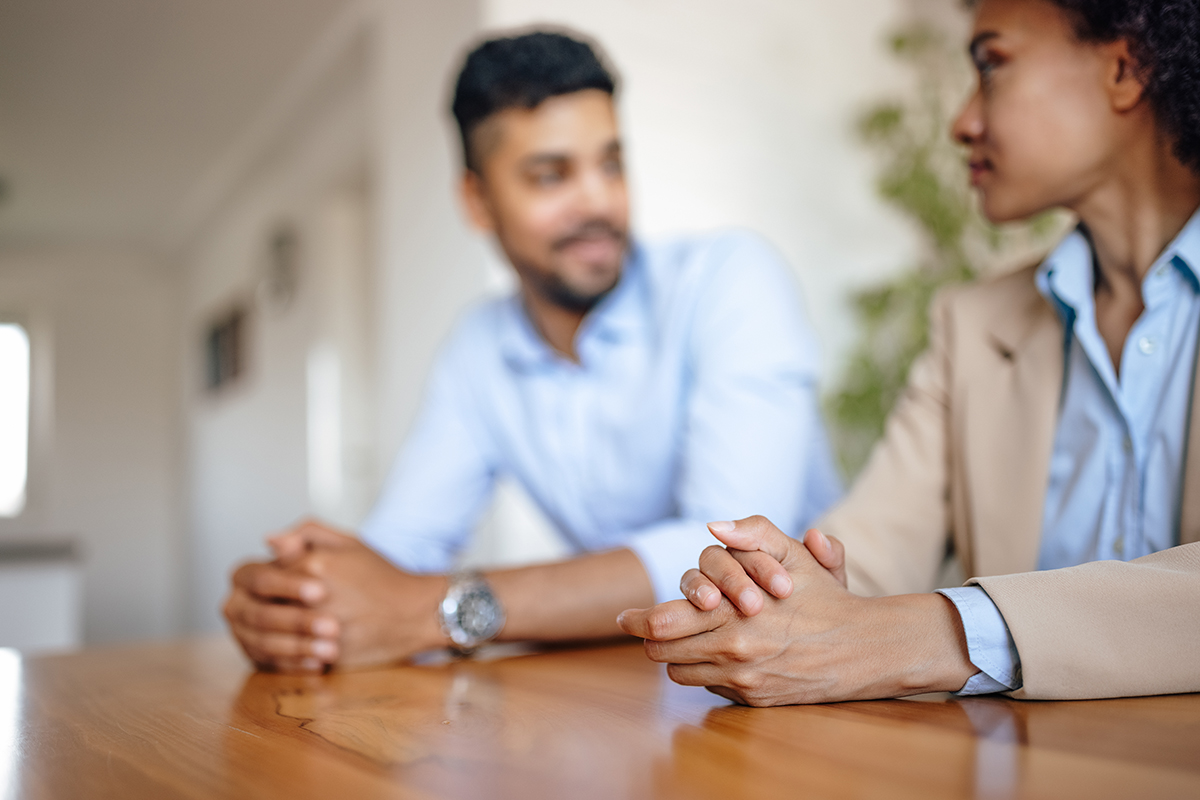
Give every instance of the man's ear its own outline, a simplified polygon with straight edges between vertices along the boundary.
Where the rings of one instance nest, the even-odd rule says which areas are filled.
[[[1128,112],[1140,103],[1145,93],[1145,85],[1138,70],[1136,61],[1131,55],[1127,40],[1118,40],[1102,46],[1107,59],[1106,87],[1114,110],[1120,113]]]
[[[476,230],[486,233],[494,233],[496,228],[495,219],[487,194],[487,188],[481,175],[473,170],[465,169],[460,182],[460,197],[470,223]]]

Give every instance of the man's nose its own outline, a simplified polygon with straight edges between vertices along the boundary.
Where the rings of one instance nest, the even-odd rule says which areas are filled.
[[[580,182],[580,202],[583,210],[590,215],[605,216],[613,210],[618,203],[619,197],[623,190],[622,182],[608,174],[604,170],[597,168],[585,171]]]

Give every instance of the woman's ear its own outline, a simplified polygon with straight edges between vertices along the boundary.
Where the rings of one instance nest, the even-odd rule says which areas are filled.
[[[486,194],[486,187],[483,177],[473,170],[465,169],[460,182],[460,198],[470,223],[476,230],[486,233],[493,233],[496,228],[495,221],[491,206]]]
[[[1140,74],[1135,60],[1130,53],[1128,43],[1124,40],[1118,40],[1101,46],[1108,64],[1106,86],[1114,110],[1120,113],[1128,112],[1140,103],[1145,93],[1145,85]]]

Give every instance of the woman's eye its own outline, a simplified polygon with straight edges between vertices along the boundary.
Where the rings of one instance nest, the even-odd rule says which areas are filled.
[[[975,58],[975,67],[979,76],[981,83],[985,85],[990,82],[999,63],[997,59],[989,55]]]

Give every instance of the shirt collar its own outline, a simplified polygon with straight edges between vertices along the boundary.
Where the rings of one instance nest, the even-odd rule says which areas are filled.
[[[1038,269],[1036,279],[1038,289],[1056,308],[1069,325],[1077,316],[1094,314],[1094,268],[1091,245],[1083,228],[1079,226],[1055,248]],[[1162,276],[1174,269],[1194,292],[1200,293],[1200,210],[1197,210],[1183,228],[1151,266],[1143,283],[1143,297],[1148,307],[1170,294],[1169,288],[1159,291],[1151,279]]]
[[[601,342],[616,343],[627,340],[643,328],[646,322],[645,254],[643,248],[635,243],[625,258],[617,285],[585,318],[576,337],[576,348],[586,366],[593,340]],[[552,366],[563,362],[563,357],[555,352],[539,334],[529,317],[518,291],[508,298],[505,305],[504,324],[501,336],[501,347],[504,357],[513,368],[523,370]]]

